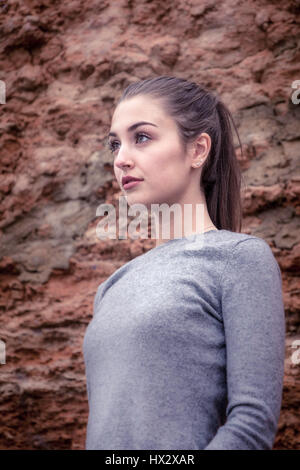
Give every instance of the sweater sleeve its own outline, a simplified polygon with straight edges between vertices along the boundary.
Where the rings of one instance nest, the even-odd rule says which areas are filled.
[[[96,291],[96,293],[94,297],[93,308],[93,315],[95,318],[95,314],[96,315],[100,300],[102,299],[104,291],[106,285],[106,281],[103,281],[98,287]]]
[[[93,302],[93,317],[95,317],[97,311],[98,305],[101,299],[103,292],[104,286],[104,282],[102,282],[98,287],[96,291]],[[86,379],[86,388],[87,390],[88,402],[90,402],[90,385],[88,379]]]
[[[282,280],[279,266],[267,242],[258,238],[249,238],[238,243],[230,255],[220,280],[222,292],[222,314],[226,345],[226,364],[227,394],[226,420],[204,450],[271,450],[275,441],[282,400],[285,351],[285,315],[282,294]]]

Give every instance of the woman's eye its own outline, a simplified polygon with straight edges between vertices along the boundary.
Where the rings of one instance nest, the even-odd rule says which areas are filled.
[[[109,143],[108,141],[108,146],[111,152],[113,153],[116,149],[115,145],[116,145],[117,142],[115,141],[110,141]]]
[[[143,133],[139,133],[139,132],[135,134],[135,142],[143,144],[144,143],[148,141],[141,141],[140,138],[147,138],[145,139],[151,140],[151,138],[147,135]],[[119,142],[117,141],[109,141],[108,144],[109,150],[110,148],[111,153],[114,153],[118,146]]]
[[[142,137],[146,137],[146,139],[150,139],[150,137],[143,133],[136,133],[135,136],[135,138]]]

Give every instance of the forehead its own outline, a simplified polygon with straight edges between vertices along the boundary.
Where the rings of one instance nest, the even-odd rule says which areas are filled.
[[[149,96],[141,95],[126,99],[118,104],[113,114],[111,124],[111,130],[118,131],[117,127],[121,128],[123,127],[128,127],[137,121],[146,121],[151,122],[159,126],[172,125],[173,121],[170,116],[166,114],[162,104],[159,100]]]

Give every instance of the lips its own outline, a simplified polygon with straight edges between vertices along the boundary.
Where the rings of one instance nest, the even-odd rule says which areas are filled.
[[[131,182],[140,181],[142,181],[142,179],[138,178],[128,175],[129,176],[124,176],[122,179],[122,184],[123,186]]]
[[[133,180],[129,181],[130,182],[124,184],[123,187],[126,190],[128,190],[138,185],[143,181],[141,180]]]

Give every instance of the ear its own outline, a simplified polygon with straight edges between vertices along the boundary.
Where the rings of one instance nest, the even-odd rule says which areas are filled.
[[[210,136],[206,133],[201,133],[193,142],[190,155],[191,157],[191,164],[194,165],[200,162],[204,163],[210,151],[211,145],[211,140]]]

